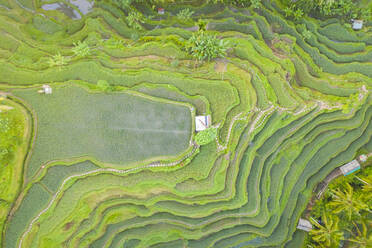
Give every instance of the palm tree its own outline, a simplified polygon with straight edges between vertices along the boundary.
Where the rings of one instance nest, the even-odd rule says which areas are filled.
[[[353,214],[360,216],[360,211],[363,210],[367,210],[368,212],[368,205],[361,200],[360,197],[356,197],[353,193],[353,189],[351,185],[347,182],[346,185],[345,191],[343,191],[339,189],[331,191],[331,192],[333,199],[328,205],[334,207],[334,213],[339,214],[337,213],[343,212],[347,215],[349,220],[351,220]]]
[[[89,55],[90,55],[90,47],[84,42],[79,41],[76,43],[74,43],[74,48],[72,48],[73,53],[74,51],[75,56],[80,57],[85,57]]]
[[[53,56],[53,57],[49,59],[49,62],[48,60],[50,66],[52,67],[53,66],[61,66],[66,65],[69,59],[65,57],[64,57],[59,53],[57,53],[57,54]]]
[[[367,177],[363,177],[361,178],[357,176],[355,176],[359,181],[363,183],[363,191],[365,191],[367,193],[372,193],[372,175],[368,175]]]
[[[332,218],[326,216],[325,212],[323,212],[323,216],[322,221],[324,222],[324,226],[320,224],[312,219],[312,223],[318,228],[310,231],[310,234],[313,240],[320,244],[321,246],[330,247],[337,247],[339,243],[343,236],[343,233],[339,230],[338,225],[339,220],[336,216]]]
[[[359,248],[363,248],[372,247],[372,232],[371,234],[370,232],[368,236],[368,231],[371,227],[371,223],[367,224],[369,225],[369,229],[364,221],[361,222],[362,229],[361,231],[354,221],[353,223],[356,229],[357,235],[353,234],[355,233],[351,231],[350,232],[352,235],[354,237],[348,240],[354,244],[352,247]]]
[[[363,185],[361,193],[361,200],[363,200],[368,206],[372,206],[372,200],[370,196],[372,195],[372,174],[361,178],[357,176],[354,177],[357,179],[364,184]],[[367,212],[371,213],[371,208],[370,208],[366,210],[369,211]]]

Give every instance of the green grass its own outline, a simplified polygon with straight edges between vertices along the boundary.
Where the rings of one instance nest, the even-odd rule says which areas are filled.
[[[33,0],[18,0],[18,1],[22,7],[30,9],[34,9],[35,8],[34,5]]]
[[[22,247],[233,247],[302,247],[303,233],[295,232],[297,223],[305,208],[315,186],[333,169],[351,160],[362,147],[367,151],[371,149],[371,97],[362,99],[362,85],[371,93],[371,35],[367,27],[363,33],[346,28],[335,19],[320,21],[309,18],[293,22],[284,17],[275,1],[264,1],[259,10],[212,4],[166,5],[166,15],[159,15],[148,5],[135,4],[135,8],[146,13],[144,31],[133,31],[125,23],[126,12],[104,1],[99,1],[92,12],[80,20],[73,21],[57,11],[50,12],[42,11],[45,17],[32,14],[11,2],[14,11],[0,11],[0,57],[0,90],[11,92],[22,100],[30,111],[28,118],[35,118],[35,139],[25,167],[25,177],[18,201],[0,202],[0,211],[6,217],[6,209],[12,208],[12,215],[6,219],[3,247],[15,247],[31,221],[44,209],[54,193],[60,192],[50,208],[38,218],[23,241]],[[230,42],[232,47],[224,59],[196,64],[185,50],[186,41],[194,32],[192,27],[198,19],[206,20],[209,33]],[[212,123],[218,130],[217,140],[199,148],[187,159],[170,167],[140,168],[152,161],[174,162],[189,152],[193,114],[212,114]],[[73,43],[85,40],[91,48],[91,55],[84,58],[73,57]],[[66,66],[50,67],[47,60],[58,52],[70,60]],[[193,20],[181,23],[173,16],[186,7],[194,11]],[[80,175],[101,168],[138,168],[127,173],[102,172]],[[112,91],[100,92],[95,86],[98,80],[107,80]],[[53,88],[53,95],[38,94],[41,84],[50,84]],[[114,39],[123,44],[116,48],[107,46],[107,39]],[[304,26],[313,33],[311,39],[303,39]],[[39,2],[20,1],[29,5]],[[10,178],[9,170],[3,177]]]
[[[88,156],[104,163],[116,164],[123,168],[130,163],[153,159],[159,157],[175,156],[188,148],[191,132],[192,123],[190,110],[186,106],[173,104],[143,97],[129,92],[123,92],[106,94],[100,93],[90,93],[78,86],[53,86],[53,95],[39,95],[37,87],[23,90],[16,90],[12,92],[33,107],[36,113],[37,123],[37,136],[33,150],[33,154],[26,173],[27,179],[31,179],[44,163],[54,160],[61,160],[76,157]]]
[[[46,175],[44,176],[40,182],[42,184],[49,190],[54,193],[57,192],[58,188],[62,185],[63,180],[64,180],[69,176],[73,176],[71,175],[92,171],[99,168],[99,167],[94,164],[90,162],[84,162],[80,163],[71,165],[55,165],[49,168]]]
[[[0,162],[1,166],[0,171],[0,210],[1,214],[0,223],[0,230],[3,230],[5,221],[14,201],[19,193],[20,188],[22,185],[22,181],[23,165],[26,154],[27,153],[30,130],[26,111],[22,106],[6,98],[0,97]],[[3,241],[1,236],[0,241]]]
[[[19,229],[22,232],[26,231],[25,228],[31,221],[36,214],[43,208],[47,206],[47,204],[51,197],[50,193],[45,190],[40,184],[35,184],[27,193],[26,197],[23,199],[23,203],[16,212],[12,218],[12,222],[10,222],[7,226],[6,232],[7,234],[4,240],[4,246],[16,247],[17,241],[20,236]]]

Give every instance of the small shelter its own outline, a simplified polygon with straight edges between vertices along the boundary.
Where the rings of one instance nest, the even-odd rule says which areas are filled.
[[[52,94],[52,88],[48,85],[43,85],[41,90],[38,91],[39,93]]]
[[[358,161],[356,160],[352,160],[352,161],[340,167],[340,169],[344,176],[346,176],[360,169],[360,165]]]
[[[165,11],[164,8],[158,8],[158,14],[163,15],[164,15]]]
[[[361,30],[363,26],[363,20],[353,20],[352,28],[355,30]]]
[[[312,225],[308,220],[300,218],[297,226],[297,229],[303,230],[307,232],[311,231],[312,229]]]
[[[205,115],[207,116],[196,116],[195,119],[195,130],[198,132],[207,129],[211,124],[211,116],[209,115]]]

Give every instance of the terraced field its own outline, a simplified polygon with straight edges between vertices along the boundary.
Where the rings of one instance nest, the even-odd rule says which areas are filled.
[[[301,247],[304,235],[295,229],[317,183],[335,168],[353,159],[360,148],[371,149],[372,135],[372,26],[367,22],[368,32],[356,33],[332,19],[325,22],[307,18],[296,24],[286,19],[275,1],[263,1],[260,9],[230,7],[217,4],[198,6],[170,6],[164,15],[159,15],[149,7],[140,9],[145,15],[154,17],[147,20],[140,32],[128,28],[124,13],[114,6],[96,1],[93,10],[81,19],[73,20],[59,11],[47,11],[40,8],[43,1],[22,0],[0,0],[0,90],[8,93],[8,98],[21,105],[33,120],[31,146],[24,167],[23,182],[19,184],[19,196],[9,210],[2,236],[2,247],[191,247]],[[207,21],[207,30],[230,43],[232,47],[225,58],[197,64],[180,44],[193,35],[195,22],[201,18]],[[211,114],[214,127],[219,130],[215,142],[200,147],[193,143],[194,115]],[[77,41],[85,41],[91,48],[91,54],[83,58],[75,57],[71,50]],[[194,10],[193,22],[178,23],[175,15],[183,8]],[[49,67],[48,60],[58,53],[65,57],[67,64]],[[106,80],[111,86],[111,91],[105,93],[96,86],[98,80]],[[54,88],[51,96],[37,93],[43,83]],[[312,31],[311,39],[305,39],[302,35],[304,29]]]
[[[191,134],[191,113],[187,105],[157,102],[149,97],[145,98],[130,92],[126,93],[98,94],[87,94],[86,90],[75,86],[56,86],[52,95],[41,97],[35,88],[15,90],[11,93],[32,105],[37,121],[37,135],[27,170],[26,179],[31,179],[46,162],[60,159],[86,156],[102,162],[113,164],[125,164],[157,158],[171,156],[184,152],[189,146]]]

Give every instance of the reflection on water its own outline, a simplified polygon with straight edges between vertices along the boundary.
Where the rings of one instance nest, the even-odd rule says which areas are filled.
[[[73,19],[81,19],[81,16],[78,11],[77,11],[64,3],[58,2],[59,3],[46,4],[42,5],[41,9],[48,10],[57,10],[62,12],[68,16]],[[71,4],[76,6],[82,14],[86,14],[90,12],[94,4],[94,1],[84,0],[68,0]]]
[[[84,15],[90,12],[94,4],[94,1],[82,0],[69,0],[69,2],[77,7]]]
[[[46,4],[42,6],[42,9],[47,10],[58,10],[62,12],[73,19],[80,19],[81,17],[81,15],[75,10],[67,5],[63,3],[54,3],[50,4]]]

